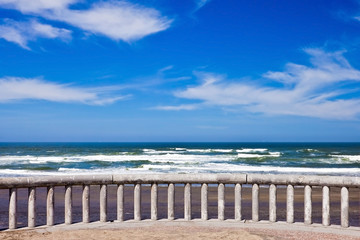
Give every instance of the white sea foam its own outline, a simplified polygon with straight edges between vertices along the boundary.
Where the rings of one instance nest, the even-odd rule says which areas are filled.
[[[280,157],[281,156],[281,152],[269,152],[269,154],[273,157]]]
[[[186,149],[187,152],[192,152],[207,153],[214,152],[225,153],[229,153],[233,152],[233,149]]]
[[[247,172],[245,173],[254,172],[281,173],[286,173],[309,174],[307,173],[316,174],[360,174],[360,168],[319,168],[289,167],[267,166],[260,166],[238,165],[228,164],[214,163],[210,163],[200,166],[196,167],[190,166],[180,166],[158,165],[146,164],[140,169],[133,169],[142,172],[153,171],[157,171],[170,170],[170,169],[182,172],[194,173],[199,172],[205,172],[203,173],[212,172],[217,173],[224,172]]]
[[[269,150],[265,148],[243,148],[245,149],[236,150],[236,152],[241,153],[247,153],[262,152],[266,152]]]
[[[207,153],[211,152],[211,149],[186,149],[187,152],[194,152]]]
[[[152,173],[166,173],[175,171],[179,173],[206,173],[210,172],[214,173],[229,172],[234,173],[238,172],[247,173],[255,172],[287,174],[293,173],[300,174],[327,174],[360,175],[360,168],[315,168],[291,167],[269,166],[260,166],[238,165],[222,163],[206,163],[206,164],[194,166],[184,165],[169,165],[145,164],[140,168],[130,168],[128,169],[124,167],[118,168],[104,168],[90,169],[68,168],[60,168],[58,172],[52,171],[43,171],[25,170],[3,169],[0,170],[0,175],[20,175],[41,175],[39,176],[47,175],[80,174],[98,174],[131,173],[147,174]]]
[[[267,155],[255,154],[248,154],[240,153],[236,156],[239,158],[258,158],[267,157]]]
[[[233,149],[212,149],[213,152],[228,153],[234,152],[233,151]]]
[[[354,162],[360,162],[360,155],[331,155],[331,156],[339,159],[343,159]]]
[[[110,162],[138,161],[165,162],[190,163],[194,162],[215,161],[227,161],[234,160],[237,156],[229,155],[223,155],[219,156],[205,155],[183,154],[174,154],[166,153],[168,154],[159,155],[155,154],[153,155],[149,154],[135,155],[98,155],[76,156],[55,156],[57,157],[49,156],[8,156],[0,156],[0,165],[5,165],[10,164],[14,162],[19,163],[28,163],[35,164],[46,163],[77,162],[99,161]]]
[[[315,149],[307,148],[309,149],[301,149],[295,151],[297,152],[319,152],[319,150]]]

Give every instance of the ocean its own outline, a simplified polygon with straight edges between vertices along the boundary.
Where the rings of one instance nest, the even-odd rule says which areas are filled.
[[[67,174],[138,173],[144,174],[159,173],[257,173],[290,174],[336,175],[360,176],[360,143],[0,143],[0,177],[21,176]]]

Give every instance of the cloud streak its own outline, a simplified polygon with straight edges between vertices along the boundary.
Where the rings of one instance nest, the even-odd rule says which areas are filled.
[[[343,52],[326,52],[320,49],[305,49],[305,51],[310,57],[311,66],[300,65],[292,63],[287,64],[284,71],[280,72],[274,72],[270,71],[266,73],[257,81],[234,81],[227,79],[223,76],[212,74],[203,74],[198,77],[202,80],[202,84],[195,86],[190,86],[183,90],[177,91],[173,94],[179,98],[201,101],[198,106],[228,106],[235,107],[245,112],[260,113],[278,115],[288,115],[312,117],[330,119],[355,119],[360,113],[360,98],[351,98],[351,93],[360,90],[351,88],[351,84],[360,81],[360,71],[352,67],[343,55]],[[157,108],[164,110],[177,110],[176,106],[164,106]],[[260,83],[265,81],[273,83],[269,86],[265,86]],[[182,104],[181,109],[186,107]]]
[[[4,103],[15,102],[25,100],[39,100],[55,102],[70,103],[77,103],[93,105],[103,105],[110,104],[125,98],[125,96],[110,96],[111,88],[104,88],[94,89],[73,87],[69,85],[59,84],[38,79],[10,77],[0,78],[0,103]]]
[[[34,41],[38,38],[56,39],[60,39],[64,41],[71,39],[71,31],[63,28],[57,28],[47,24],[43,24],[35,20],[30,21],[26,22],[17,22],[10,19],[5,19],[0,27],[0,37],[10,42],[16,43],[23,48],[29,50],[28,43],[30,41]]]
[[[77,3],[83,3],[79,0],[60,0],[56,1],[38,0],[0,0],[0,7],[18,10],[22,13],[34,17],[40,17],[45,20],[56,21],[87,33],[104,36],[116,41],[124,41],[129,42],[137,40],[149,35],[165,30],[170,27],[172,20],[162,15],[158,10],[131,3],[124,1],[97,1],[87,8],[75,9],[71,7]],[[4,39],[15,43],[25,48],[28,39],[34,40],[38,35],[31,34],[31,32],[22,30],[13,26],[8,26],[5,24],[0,27],[9,29],[11,27],[12,32],[16,31],[11,38],[3,33]],[[48,33],[51,32],[49,28],[44,32]],[[55,28],[54,26],[46,25],[49,27]]]
[[[212,0],[195,0],[196,6],[196,11],[205,6],[205,5],[211,1]]]

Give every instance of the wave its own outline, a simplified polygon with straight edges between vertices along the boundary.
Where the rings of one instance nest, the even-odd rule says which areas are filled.
[[[270,152],[267,154],[256,154],[244,153],[240,153],[236,156],[239,158],[259,158],[276,157],[280,157],[281,155],[281,153],[279,152]]]
[[[285,173],[308,174],[331,174],[354,175],[360,175],[360,168],[319,168],[297,167],[290,167],[268,166],[254,166],[242,165],[224,164],[210,163],[203,166],[196,168],[189,166],[180,166],[156,165],[150,165],[152,164],[145,165],[140,169],[135,169],[134,170],[142,172],[154,171],[159,170],[160,172],[166,170],[174,169],[178,172],[191,173],[221,173],[225,172],[240,173],[249,173],[253,172],[270,173]],[[132,171],[133,169],[128,169]]]
[[[193,152],[206,153],[210,153],[211,151],[211,149],[186,149],[187,152]]]
[[[319,150],[315,149],[307,148],[309,149],[301,149],[295,151],[297,152],[310,153],[319,152]]]
[[[227,155],[222,155],[218,156],[206,155],[182,154],[172,154],[156,155],[145,154],[141,155],[98,155],[76,156],[15,156],[0,156],[0,165],[6,165],[16,163],[18,164],[23,163],[37,164],[44,163],[59,163],[63,162],[67,163],[76,162],[76,163],[83,162],[95,161],[114,162],[137,161],[165,162],[171,162],[183,163],[211,161],[228,161],[232,160],[237,156]]]
[[[360,162],[360,155],[331,155],[331,156],[340,160],[345,160],[355,162]]]
[[[236,150],[236,152],[241,153],[247,153],[262,152],[266,152],[269,150],[265,148],[243,148],[245,149]]]

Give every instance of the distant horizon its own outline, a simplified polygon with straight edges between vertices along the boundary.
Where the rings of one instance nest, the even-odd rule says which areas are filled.
[[[107,142],[107,141],[102,142],[84,141],[79,141],[75,142],[69,141],[56,141],[40,142],[42,141],[34,142],[24,142],[18,141],[20,142],[11,141],[5,142],[7,141],[1,141],[0,144],[3,143],[55,143],[146,143],[170,143],[168,144],[175,143],[173,144],[180,143],[220,143],[218,144],[225,143],[233,143],[240,144],[245,143],[243,144],[254,143],[259,144],[276,143],[280,143],[278,144],[285,143],[297,143],[302,144],[331,143],[340,143],[338,144],[345,143],[353,143],[357,144],[358,143],[360,144],[360,142],[346,142],[347,141],[339,142],[332,141],[324,142],[326,141],[320,142],[322,141],[314,142],[309,142],[311,141],[305,142],[287,141],[281,142],[283,141],[261,142],[256,142],[232,141],[180,141],[168,141],[170,142],[162,141],[144,141],[146,142],[137,141],[129,142],[121,141],[115,142],[117,141],[111,141]]]

